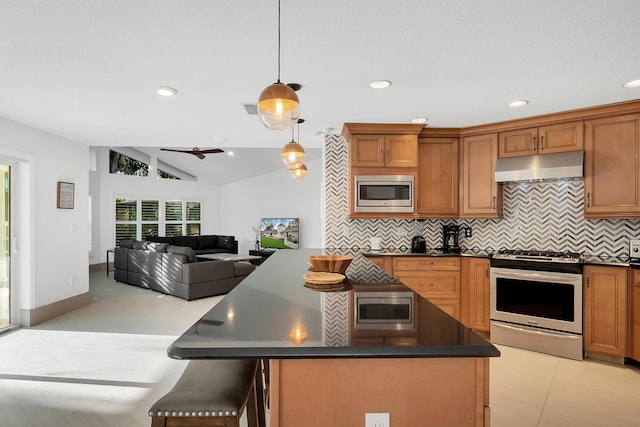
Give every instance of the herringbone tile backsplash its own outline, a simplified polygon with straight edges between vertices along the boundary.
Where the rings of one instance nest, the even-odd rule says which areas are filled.
[[[368,247],[370,237],[381,237],[384,248],[410,247],[411,238],[415,235],[425,236],[429,248],[436,248],[442,246],[442,225],[448,223],[457,224],[472,228],[472,238],[460,237],[460,245],[464,248],[476,248],[482,250],[496,250],[500,248],[581,252],[590,255],[626,257],[628,253],[628,240],[640,238],[640,220],[616,219],[585,220],[583,213],[583,198],[584,184],[582,180],[574,180],[534,183],[525,182],[504,184],[503,220],[357,220],[348,218],[348,152],[347,142],[340,135],[328,135],[325,139],[325,189],[325,247]]]

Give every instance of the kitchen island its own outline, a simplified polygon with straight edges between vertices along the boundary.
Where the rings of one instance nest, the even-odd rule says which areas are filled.
[[[181,359],[234,358],[261,358],[270,360],[270,426],[341,426],[364,425],[365,413],[389,413],[393,427],[422,425],[489,426],[489,357],[499,356],[499,351],[491,344],[417,294],[412,309],[412,326],[407,329],[358,330],[354,324],[354,294],[360,290],[377,291],[405,289],[401,283],[371,263],[357,250],[304,250],[280,251],[272,256],[172,344],[168,351],[170,357]],[[325,292],[309,287],[302,278],[308,271],[308,256],[323,253],[349,254],[355,257],[346,273],[347,279],[341,289]]]

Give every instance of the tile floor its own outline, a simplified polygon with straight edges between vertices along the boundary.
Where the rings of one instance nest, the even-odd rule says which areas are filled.
[[[189,302],[115,282],[103,272],[90,274],[92,303],[88,306],[29,329],[21,329],[0,336],[0,427],[67,427],[71,426],[104,427],[149,427],[151,422],[146,412],[152,403],[166,392],[180,375],[186,363],[168,358],[165,351],[171,342],[221,298],[215,297]],[[500,346],[502,357],[491,360],[491,402],[493,427],[559,427],[598,426],[605,427],[640,426],[640,368],[636,365],[617,366],[595,361],[576,361]]]

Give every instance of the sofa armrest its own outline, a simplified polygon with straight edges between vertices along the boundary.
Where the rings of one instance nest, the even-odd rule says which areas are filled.
[[[210,261],[205,261],[183,264],[183,283],[189,284],[215,280],[229,279],[234,277],[234,261],[229,261],[214,260]]]

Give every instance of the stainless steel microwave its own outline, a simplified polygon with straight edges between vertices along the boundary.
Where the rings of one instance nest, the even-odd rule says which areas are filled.
[[[354,312],[355,316],[354,323],[355,329],[370,329],[399,330],[412,329],[414,325],[414,293],[411,291],[359,291],[354,293]]]
[[[360,175],[355,177],[355,185],[354,212],[371,212],[412,213],[414,210],[414,177],[409,175]]]

